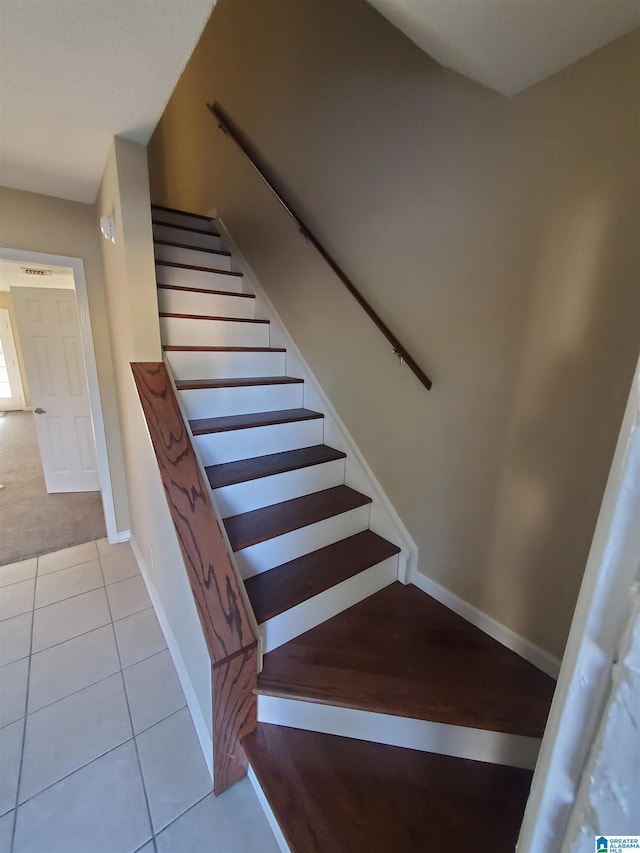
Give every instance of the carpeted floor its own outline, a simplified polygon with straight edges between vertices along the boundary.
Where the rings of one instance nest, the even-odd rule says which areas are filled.
[[[96,540],[106,535],[100,492],[89,492],[50,494],[46,492],[33,420],[32,412],[10,412],[0,416],[0,484],[5,486],[0,491],[0,565],[81,543]]]

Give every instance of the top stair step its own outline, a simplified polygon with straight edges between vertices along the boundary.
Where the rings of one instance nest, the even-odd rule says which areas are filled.
[[[538,738],[543,734],[555,686],[555,681],[417,588],[396,582],[337,616],[268,653],[263,660],[263,670],[258,679],[258,693],[286,697],[454,725]]]
[[[153,218],[152,223],[154,241],[164,240],[198,248],[204,248],[222,251],[227,251],[220,235],[212,229],[208,229],[201,227],[199,222],[197,227],[176,224]]]
[[[178,225],[167,221],[162,218],[162,214],[160,211],[157,216],[152,217],[152,225],[161,228],[169,228],[173,230],[177,233],[181,232],[198,234],[206,236],[219,237],[219,233],[203,225],[197,225],[200,227],[196,227],[187,225]]]
[[[206,228],[212,221],[210,217],[181,210],[165,206],[151,204],[152,218],[161,218],[166,224],[197,228]]]

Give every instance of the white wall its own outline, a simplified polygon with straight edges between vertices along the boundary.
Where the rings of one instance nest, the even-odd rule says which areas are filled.
[[[185,689],[196,722],[204,720],[211,736],[211,674],[209,657],[164,493],[160,476],[130,368],[131,361],[162,361],[147,172],[146,150],[143,146],[116,138],[110,151],[96,205],[96,217],[113,212],[116,232],[115,243],[102,240],[102,249],[109,320],[112,338],[130,508],[132,540],[141,560],[144,574],[161,620],[165,619],[165,635],[178,664]]]

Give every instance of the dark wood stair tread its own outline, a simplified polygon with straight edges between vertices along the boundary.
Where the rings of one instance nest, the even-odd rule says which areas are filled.
[[[269,324],[269,320],[262,319],[227,317],[228,316],[206,315],[190,314],[186,313],[166,312],[160,312],[159,317],[168,317],[192,319],[217,321],[232,322],[238,322],[256,324]]]
[[[249,414],[196,419],[189,422],[193,434],[196,435],[257,427],[276,425],[300,421],[324,418],[324,414],[303,408],[253,413]]]
[[[231,291],[227,291],[216,289],[200,288],[181,285],[172,285],[160,283],[157,283],[157,288],[162,289],[202,293],[242,298],[255,299],[255,294],[241,293]]]
[[[369,529],[293,560],[245,581],[245,586],[257,620],[260,624],[383,561],[397,554],[400,548],[379,536]]]
[[[217,274],[238,277],[242,277],[243,273],[239,272],[207,267],[203,266],[159,259],[155,259],[155,266],[166,266],[183,269],[200,271]]]
[[[555,685],[554,680],[420,590],[397,582],[264,656],[258,692],[456,725],[534,737],[542,737]]]
[[[370,503],[372,499],[345,485],[341,485],[227,518],[223,521],[233,550],[238,551],[288,532],[298,529]]]
[[[497,853],[514,853],[532,778],[531,771],[262,723],[243,740],[243,747],[292,853],[390,853],[395,850],[410,853],[439,849],[457,853],[465,853],[482,848]]]
[[[243,387],[280,385],[295,384],[301,384],[305,381],[299,378],[286,376],[271,376],[265,377],[226,378],[216,379],[182,380],[177,380],[175,384],[179,390]]]
[[[151,207],[152,210],[159,210],[180,215],[182,215],[209,222],[213,220],[211,217],[182,210],[153,203],[152,202]]]
[[[286,352],[286,348],[276,347],[243,347],[221,346],[199,346],[177,345],[163,345],[163,350],[169,352],[249,352],[282,353]]]
[[[211,487],[217,488],[295,470],[306,467],[346,458],[346,453],[324,445],[317,445],[309,447],[265,455],[231,462],[208,466],[206,470]]]
[[[161,245],[197,251],[227,257],[231,257],[231,253],[225,250],[211,248],[191,245],[192,244],[186,244],[164,239],[155,238],[153,241],[154,245]]]
[[[205,229],[178,224],[165,221],[152,217],[152,225],[170,228],[174,228],[185,231],[199,234],[207,236],[220,237],[219,233]]]

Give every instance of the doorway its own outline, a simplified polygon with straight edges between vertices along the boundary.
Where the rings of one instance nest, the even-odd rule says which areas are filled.
[[[0,500],[4,505],[0,546],[0,564],[27,558],[31,554],[108,536],[109,541],[118,541],[104,428],[83,264],[82,259],[0,248],[0,305],[11,314],[11,326],[24,385],[22,411],[15,410],[0,416],[0,471],[12,485],[0,478]],[[86,481],[84,487],[76,482],[58,489],[45,487],[40,449],[36,437],[34,408],[42,410],[41,422],[46,408],[35,404],[31,397],[31,378],[35,391],[38,378],[30,375],[25,363],[9,287],[21,288],[13,295],[28,292],[34,296],[39,292],[44,293],[48,286],[62,295],[57,313],[77,313],[77,331],[75,349],[69,349],[69,340],[64,341],[66,349],[62,362],[68,362],[70,353],[74,355],[71,366],[74,378],[82,377],[87,411],[75,420],[81,425],[79,450],[85,461],[93,459],[94,479]],[[37,300],[29,298],[29,305],[36,305]],[[84,491],[67,491],[83,487]],[[68,400],[64,412],[70,408]]]

